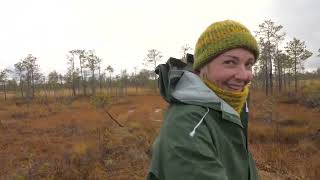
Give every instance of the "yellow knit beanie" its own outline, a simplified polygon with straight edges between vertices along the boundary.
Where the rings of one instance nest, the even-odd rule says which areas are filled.
[[[255,58],[257,59],[259,55],[259,50],[257,42],[255,38],[245,26],[235,21],[231,20],[226,20],[211,24],[201,35],[196,43],[193,68],[194,70],[198,70],[202,67],[220,54],[232,49],[237,48],[245,48],[254,54]]]

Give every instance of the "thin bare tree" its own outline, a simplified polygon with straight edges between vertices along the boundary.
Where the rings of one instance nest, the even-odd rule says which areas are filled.
[[[144,63],[143,64],[147,66],[149,65],[153,65],[153,75],[155,83],[154,86],[155,91],[157,87],[157,80],[156,82],[157,77],[156,73],[154,71],[156,68],[158,64],[161,60],[162,56],[163,57],[160,51],[156,49],[152,49],[148,50],[148,52],[147,57],[144,59]]]

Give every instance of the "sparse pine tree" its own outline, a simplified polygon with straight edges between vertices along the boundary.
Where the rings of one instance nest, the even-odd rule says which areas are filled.
[[[289,58],[293,60],[293,64],[294,64],[293,68],[295,81],[295,92],[297,92],[298,86],[298,73],[297,75],[298,70],[298,66],[299,66],[303,68],[303,62],[307,59],[312,56],[312,52],[308,51],[306,48],[305,42],[295,38],[293,38],[293,40],[287,43],[287,45],[285,48],[288,54]]]

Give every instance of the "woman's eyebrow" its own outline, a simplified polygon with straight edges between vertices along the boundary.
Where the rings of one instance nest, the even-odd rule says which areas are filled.
[[[240,58],[236,56],[225,54],[226,55],[222,55],[224,56],[232,58],[238,60],[240,60]],[[255,61],[254,58],[249,58],[248,61],[253,61],[254,62]]]
[[[239,60],[239,57],[231,55],[226,54],[222,56],[224,56],[229,57],[234,59]]]

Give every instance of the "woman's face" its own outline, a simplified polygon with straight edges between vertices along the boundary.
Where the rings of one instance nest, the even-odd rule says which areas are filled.
[[[253,77],[252,72],[252,67],[255,61],[254,55],[249,51],[245,49],[241,48],[237,48],[228,51],[220,55],[211,61],[207,66],[207,79],[222,89],[232,91],[242,91],[245,85],[247,85],[251,81]]]

